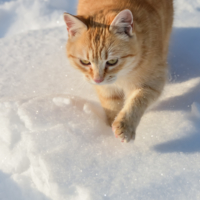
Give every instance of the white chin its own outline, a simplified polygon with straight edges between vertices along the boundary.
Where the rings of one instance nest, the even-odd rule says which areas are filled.
[[[104,85],[105,83],[105,81],[101,82],[102,83],[97,83],[93,81],[90,81],[90,83],[92,83],[94,85]]]

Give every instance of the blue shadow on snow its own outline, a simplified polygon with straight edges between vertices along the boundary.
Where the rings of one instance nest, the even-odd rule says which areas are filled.
[[[169,52],[169,62],[171,74],[172,79],[171,82],[176,82],[180,83],[195,78],[200,77],[200,28],[174,28],[171,39],[171,42]],[[200,152],[200,120],[194,119],[193,122],[196,128],[197,132],[188,132],[187,135],[182,138],[170,141],[154,146],[153,149],[158,152],[165,153],[171,153],[176,152],[191,153]],[[190,105],[194,102],[200,102],[200,83],[199,83],[186,93],[182,94],[182,95],[169,98],[161,102],[156,106],[152,109],[157,111],[168,110],[175,111],[180,110],[191,111]]]

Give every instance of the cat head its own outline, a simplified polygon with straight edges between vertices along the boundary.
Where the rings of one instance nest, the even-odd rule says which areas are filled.
[[[130,10],[127,9],[122,11],[117,14],[115,13],[110,15],[106,17],[101,15],[99,16],[97,15],[94,17],[74,16],[64,12],[64,19],[67,26],[68,34],[67,51],[67,55],[72,65],[82,71],[89,82],[93,84],[100,84],[98,85],[114,83],[118,78],[127,74],[133,69],[137,54],[138,50],[137,40],[134,28],[133,16]]]

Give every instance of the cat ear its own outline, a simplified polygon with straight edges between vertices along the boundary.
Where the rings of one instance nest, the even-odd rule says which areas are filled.
[[[70,37],[72,37],[85,30],[86,32],[87,28],[86,24],[85,24],[80,20],[76,17],[70,14],[66,13],[63,14],[65,15],[63,15],[65,23],[66,23],[67,29],[68,32]]]
[[[113,31],[114,29],[114,32],[119,33],[124,33],[130,36],[134,35],[133,34],[133,17],[132,12],[128,9],[126,9],[124,10],[117,14],[117,15],[112,22],[110,26],[110,29],[108,30]]]

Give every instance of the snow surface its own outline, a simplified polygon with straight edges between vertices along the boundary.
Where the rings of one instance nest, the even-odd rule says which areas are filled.
[[[104,113],[92,88],[83,78],[81,74],[71,67],[65,55],[66,29],[62,20],[62,14],[64,10],[75,14],[76,1],[54,0],[0,0],[0,131],[0,200],[133,200],[162,200],[174,199],[179,200],[200,200],[200,0],[175,0],[176,13],[169,54],[169,64],[171,68],[171,77],[160,100],[145,114],[138,128],[136,140],[127,144],[121,143],[114,138],[111,128],[106,125]]]

